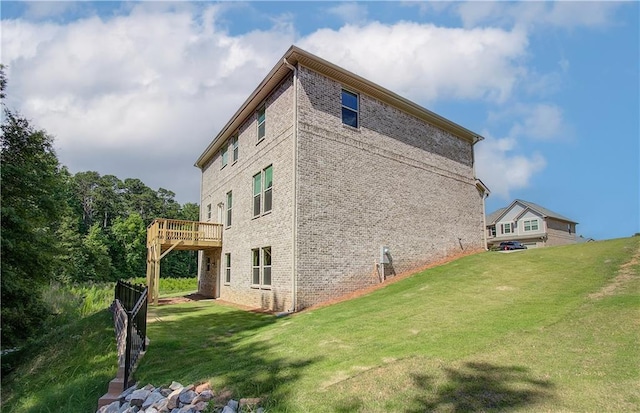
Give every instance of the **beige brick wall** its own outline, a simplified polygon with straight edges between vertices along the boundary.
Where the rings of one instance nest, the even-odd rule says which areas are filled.
[[[257,122],[255,114],[245,121],[239,129],[239,160],[233,165],[230,152],[228,165],[222,168],[220,153],[216,154],[202,172],[201,219],[206,221],[207,204],[212,204],[212,220],[217,221],[217,204],[225,201],[226,192],[233,191],[232,226],[224,229],[222,249],[201,253],[199,278],[200,292],[212,296],[216,287],[215,272],[205,273],[206,256],[216,259],[224,282],[223,263],[224,254],[231,253],[231,282],[220,286],[219,297],[223,300],[234,302],[252,307],[260,307],[280,311],[291,307],[292,242],[293,178],[293,147],[292,142],[293,106],[292,77],[288,77],[266,100],[266,135],[264,140],[257,144]],[[269,165],[273,165],[273,207],[272,212],[257,218],[253,218],[252,176]],[[251,288],[252,260],[251,249],[272,246],[272,287],[268,289]]]
[[[392,270],[400,273],[450,255],[482,248],[483,237],[481,197],[473,182],[472,145],[366,95],[360,95],[360,126],[357,130],[341,124],[341,84],[302,67],[299,72],[301,85],[298,148],[299,159],[298,252],[298,306],[305,307],[379,282],[375,269],[382,244],[391,248]]]
[[[483,249],[482,202],[474,181],[471,144],[374,99],[360,94],[360,126],[358,130],[341,125],[340,84],[301,66],[299,71],[298,180],[297,272],[297,308],[304,308],[379,282],[376,266],[383,244],[391,249],[392,264],[386,268],[387,275],[404,272],[451,255]],[[255,115],[246,120],[239,129],[239,161],[221,168],[220,152],[203,168],[202,181],[201,220],[206,220],[207,205],[212,204],[212,220],[217,221],[217,204],[225,201],[225,193],[233,190],[233,225],[224,231],[222,248],[201,254],[199,286],[202,293],[219,296],[223,300],[280,311],[290,309],[293,268],[293,215],[294,201],[292,79],[290,75],[267,100],[265,140],[257,144],[257,128]],[[252,176],[271,163],[274,169],[274,205],[272,213],[253,219],[252,214]],[[251,248],[272,246],[272,289],[251,288]],[[224,280],[223,259],[225,252],[232,255],[231,283],[217,286],[216,273]],[[206,257],[217,264],[213,271],[205,272]]]
[[[563,245],[576,243],[575,224],[569,223],[551,218],[547,218],[547,238],[546,245],[548,246]]]

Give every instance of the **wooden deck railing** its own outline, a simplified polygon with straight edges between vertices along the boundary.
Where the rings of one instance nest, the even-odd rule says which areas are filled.
[[[162,258],[173,250],[202,250],[220,248],[222,244],[223,224],[158,218],[154,220],[147,228],[147,285],[149,289],[149,301],[158,304],[160,267],[160,262]]]
[[[222,224],[169,219],[156,219],[148,226],[147,237],[147,245],[157,239],[162,244],[170,244],[180,241],[185,241],[185,244],[196,243],[217,242],[221,242],[222,238]]]

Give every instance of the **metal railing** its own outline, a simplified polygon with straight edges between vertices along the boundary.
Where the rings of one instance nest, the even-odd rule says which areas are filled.
[[[124,377],[123,391],[127,389],[129,380],[139,358],[141,353],[146,351],[146,328],[148,288],[143,285],[135,285],[119,280],[115,287],[115,298],[112,307],[118,351],[119,366],[124,368]]]

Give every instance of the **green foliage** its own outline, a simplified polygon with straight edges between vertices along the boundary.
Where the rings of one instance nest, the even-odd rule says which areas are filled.
[[[190,278],[160,278],[159,289],[160,296],[174,295],[178,293],[191,293],[197,291],[197,278],[192,277]],[[146,279],[141,277],[128,279],[127,281],[134,284],[146,284]]]
[[[98,283],[64,284],[57,282],[53,282],[45,291],[43,298],[55,316],[50,321],[47,326],[49,330],[67,325],[74,322],[108,308],[114,298],[114,293],[115,283],[109,282]]]
[[[42,286],[54,277],[58,244],[55,235],[61,213],[64,209],[64,176],[53,148],[53,139],[43,131],[34,129],[27,120],[5,108],[0,141],[1,155],[0,171],[2,184],[1,233],[2,262],[1,271],[2,305],[2,347],[17,345],[32,334],[47,316],[47,310],[40,298]]]
[[[0,278],[1,288],[2,348],[19,345],[35,335],[50,316],[50,310],[42,299],[43,291],[51,280],[67,283],[82,281],[112,281],[119,277],[125,278],[145,274],[146,256],[146,226],[156,217],[198,220],[198,205],[186,204],[183,208],[174,200],[175,194],[163,188],[155,192],[138,179],[127,178],[123,181],[112,175],[101,176],[95,171],[80,172],[72,176],[59,163],[53,147],[53,138],[44,131],[35,129],[28,120],[6,108],[3,103],[4,118],[2,123],[0,179],[2,184],[1,231],[2,264]],[[163,263],[162,275],[178,277],[194,276],[197,270],[196,253],[186,251],[170,254]],[[3,99],[6,83],[4,66],[0,65],[0,91]]]
[[[138,274],[144,274],[146,271],[146,227],[141,216],[137,213],[133,213],[126,218],[118,217],[111,228],[111,232],[114,240],[114,248],[124,260],[120,261],[116,265],[121,277],[126,278]]]
[[[174,199],[175,194],[163,188],[155,191],[148,187],[141,180],[128,178],[123,181],[112,175],[101,176],[95,171],[79,172],[70,179],[71,196],[69,198],[70,223],[65,223],[65,229],[69,231],[64,233],[62,239],[69,248],[65,255],[69,260],[63,271],[66,275],[61,278],[76,281],[90,280],[97,281],[131,277],[144,274],[146,270],[146,227],[157,217],[176,219],[199,220],[199,208],[197,204],[188,203],[181,207]],[[163,259],[161,277],[180,277],[195,276],[197,271],[197,253],[190,251],[175,251]]]

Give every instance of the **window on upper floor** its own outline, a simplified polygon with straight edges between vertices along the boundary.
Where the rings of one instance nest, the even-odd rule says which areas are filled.
[[[273,166],[268,166],[260,172],[253,176],[253,216],[257,217],[272,210],[273,186]]]
[[[496,235],[496,227],[497,226],[493,225],[489,227],[489,233],[491,237],[495,237]]]
[[[266,132],[265,126],[266,122],[266,108],[267,107],[263,106],[257,111],[257,134],[258,142],[259,142],[263,139],[264,139]]]
[[[342,107],[342,123],[351,127],[358,128],[359,124],[358,120],[359,116],[359,99],[358,95],[352,92],[342,89],[342,95],[341,99]]]
[[[231,156],[234,163],[238,160],[239,155],[238,142],[238,135],[236,134],[224,143],[220,150],[221,152],[221,169],[225,167],[229,162],[229,157]]]
[[[221,169],[225,167],[228,163],[228,146],[226,142],[222,147],[221,150]]]
[[[532,231],[537,231],[539,228],[538,219],[533,219],[531,220],[524,220],[523,222],[524,230],[525,232]]]
[[[271,280],[271,247],[263,247],[261,248],[252,249],[252,281],[251,283],[253,287],[270,287],[272,283]]]
[[[211,220],[212,212],[212,206],[213,205],[209,204],[207,206],[207,221],[209,221]]]
[[[232,157],[233,162],[237,162],[239,155],[238,140],[238,136],[236,135],[231,138],[231,139]]]
[[[230,227],[232,223],[232,191],[228,191],[226,195],[226,222],[225,220],[226,227]]]
[[[501,233],[504,234],[509,234],[513,232],[512,229],[512,223],[508,223],[504,224],[501,224]]]

